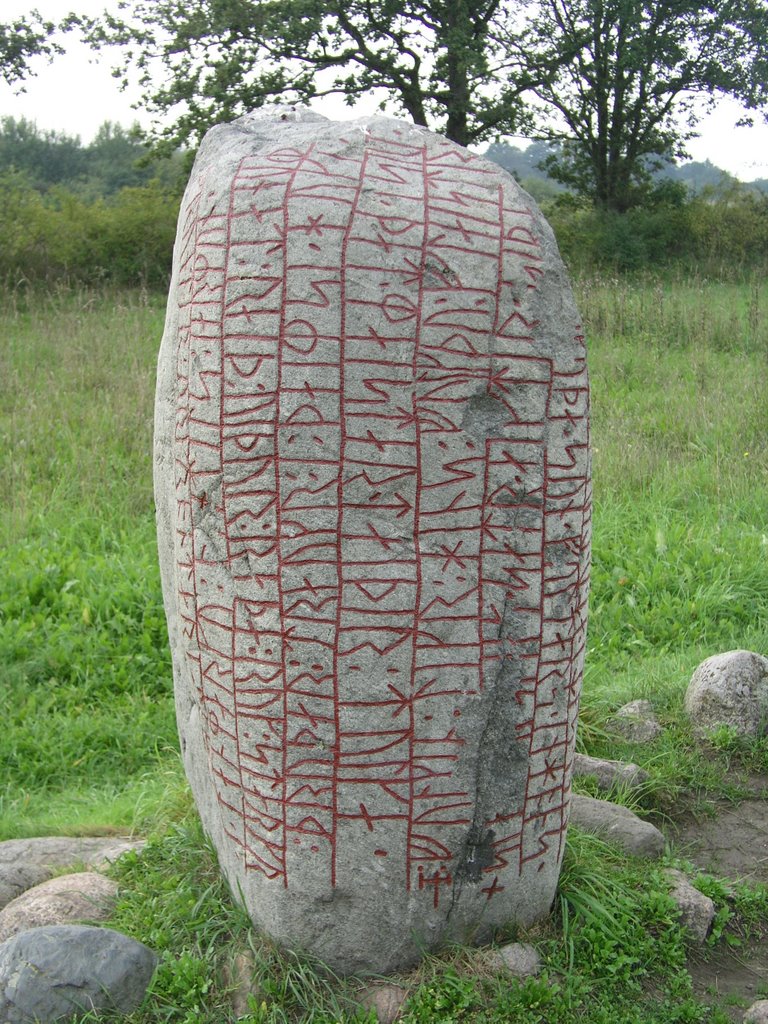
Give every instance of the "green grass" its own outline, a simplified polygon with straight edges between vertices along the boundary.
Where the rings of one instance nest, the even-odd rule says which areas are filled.
[[[0,401],[0,542],[3,570],[0,580],[0,658],[3,666],[0,707],[6,727],[0,739],[0,836],[126,828],[137,824],[137,805],[151,818],[166,790],[168,773],[178,775],[169,655],[157,564],[151,483],[151,443],[154,365],[164,310],[160,298],[128,293],[62,292],[23,298],[7,295],[1,325]]]
[[[158,949],[163,962],[146,1005],[131,1021],[211,1024],[226,1021],[232,962],[246,950],[258,990],[247,1024],[367,1020],[351,989],[299,957],[282,954],[257,937],[230,901],[198,826],[178,763],[170,665],[156,558],[151,486],[151,440],[154,368],[165,303],[156,295],[62,290],[49,295],[8,293],[0,308],[0,714],[0,838],[49,833],[141,832],[154,834],[148,853],[117,866],[122,895],[113,924]],[[661,820],[674,808],[719,794],[738,795],[729,766],[768,772],[768,743],[742,743],[725,734],[705,749],[695,743],[682,713],[683,694],[695,665],[711,654],[738,647],[768,652],[768,519],[765,508],[768,426],[764,384],[768,367],[768,286],[688,280],[669,282],[640,279],[576,283],[589,340],[592,383],[595,508],[590,629],[579,742],[587,752],[636,760],[651,779],[639,795],[615,794]],[[684,968],[686,948],[657,869],[633,863],[595,840],[572,834],[555,916],[531,935],[545,959],[545,978],[513,986],[483,968],[482,958],[461,949],[427,959],[410,978],[405,1024],[428,1022],[638,1024],[726,1020],[695,1000]],[[768,894],[760,890],[726,891],[719,880],[699,883],[718,902],[721,942],[766,927]],[[650,698],[665,730],[656,742],[640,746],[621,741],[609,728],[615,708],[638,697]]]

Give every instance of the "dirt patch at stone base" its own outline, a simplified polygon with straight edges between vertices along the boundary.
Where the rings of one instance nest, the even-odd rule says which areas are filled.
[[[690,861],[700,869],[723,879],[768,885],[768,776],[755,776],[739,780],[750,793],[741,803],[722,800],[715,801],[712,815],[687,816],[667,833],[673,841],[676,854]],[[746,1008],[758,999],[768,997],[768,935],[761,940],[735,948],[724,946],[712,952],[707,960],[695,955],[688,965],[696,994],[701,1000],[721,1008],[734,1022],[741,1022]]]
[[[716,950],[707,961],[691,960],[688,965],[695,993],[700,1000],[722,1009],[734,1022],[741,1022],[746,1009],[756,1000],[768,997],[768,943],[762,942],[735,949]]]
[[[768,884],[768,776],[754,776],[745,780],[751,795],[739,804],[723,800],[714,803],[714,815],[705,817],[689,817],[681,821],[670,835],[677,854],[691,861],[698,867],[712,874],[737,881]]]

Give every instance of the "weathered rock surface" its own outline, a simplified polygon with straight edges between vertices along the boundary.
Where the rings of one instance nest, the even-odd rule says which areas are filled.
[[[662,728],[656,717],[650,702],[646,700],[635,700],[623,706],[616,711],[610,722],[613,729],[627,740],[637,743],[645,743],[653,741],[662,732]]]
[[[768,1024],[768,1000],[763,999],[755,1002],[748,1008],[743,1018],[744,1024]]]
[[[636,764],[592,757],[579,753],[575,753],[573,761],[573,777],[594,777],[599,788],[607,791],[619,785],[631,789],[638,789],[647,782],[649,778],[648,774]]]
[[[223,973],[225,982],[230,994],[230,1003],[233,1015],[236,1020],[249,1014],[251,1000],[255,999],[258,1005],[261,1001],[261,994],[254,982],[254,978],[256,971],[256,964],[253,953],[249,949],[238,952],[231,964],[225,965]]]
[[[339,971],[392,971],[447,941],[477,937],[512,919],[524,924],[549,912],[563,849],[584,642],[590,515],[586,359],[579,319],[551,231],[532,202],[504,170],[423,129],[381,117],[336,124],[309,113],[271,114],[217,127],[203,142],[183,204],[158,377],[155,468],[160,553],[184,762],[203,820],[234,892],[241,892],[255,923],[280,942],[310,950]]]
[[[511,943],[492,951],[490,963],[498,969],[520,979],[536,976],[541,971],[541,957],[535,947],[526,943]]]
[[[36,927],[87,922],[93,923],[107,920],[117,901],[118,887],[116,883],[100,874],[92,872],[82,872],[53,878],[24,892],[0,911],[0,943],[22,931]]]
[[[736,650],[712,656],[700,664],[694,672],[685,696],[685,708],[697,733],[703,736],[723,725],[743,736],[761,736],[768,733],[768,658],[756,653],[744,650]]]
[[[710,933],[716,912],[713,901],[694,887],[683,872],[675,869],[668,869],[663,872],[671,884],[670,894],[679,909],[681,923],[693,940],[699,943],[703,943]]]
[[[378,1024],[392,1024],[401,1016],[408,994],[407,989],[392,983],[377,983],[371,985],[360,994],[360,1003],[365,1009],[374,1011]]]
[[[571,823],[585,831],[599,835],[631,855],[642,857],[655,858],[660,856],[664,853],[666,842],[662,833],[652,824],[641,819],[626,807],[586,796],[574,794],[572,798],[571,815]]]
[[[137,1008],[144,998],[156,965],[156,955],[145,946],[117,932],[107,929],[76,925],[65,925],[30,929],[0,944],[0,1020],[5,1024],[31,1024],[36,1021],[52,1024],[56,1021],[70,1019],[74,1014],[94,1010],[109,1010],[128,1013]]]
[[[145,841],[118,837],[89,837],[81,838],[59,837],[41,837],[37,838],[11,840],[0,842],[0,909],[28,889],[45,881],[53,875],[57,870],[81,865],[96,870],[102,870],[128,850],[140,849]]]
[[[27,890],[45,881],[50,878],[54,870],[40,865],[29,865],[24,863],[4,864],[0,863],[0,908],[4,907]]]

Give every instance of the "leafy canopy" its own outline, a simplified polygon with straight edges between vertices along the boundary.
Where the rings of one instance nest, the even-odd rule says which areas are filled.
[[[118,46],[125,51],[116,75],[126,81],[137,72],[143,89],[142,106],[156,116],[155,136],[171,147],[194,145],[211,124],[230,119],[271,101],[302,102],[338,94],[350,104],[375,94],[382,105],[467,146],[517,133],[560,144],[548,161],[549,173],[600,208],[621,212],[646,201],[655,167],[683,154],[707,106],[723,95],[732,95],[755,111],[768,101],[768,0],[538,0],[196,0],[118,0],[116,11],[95,19],[72,15],[65,25],[81,28],[93,47]]]
[[[116,15],[106,13],[101,19],[71,18],[69,24],[83,27],[92,46],[122,45],[127,57],[118,75],[125,78],[138,68],[145,108],[158,115],[173,114],[172,126],[160,128],[160,135],[173,144],[186,144],[199,138],[211,124],[237,116],[269,101],[306,102],[314,98],[341,95],[350,104],[374,92],[384,104],[421,125],[429,125],[464,145],[524,129],[528,122],[521,94],[548,73],[531,54],[522,65],[507,43],[522,5],[514,0],[346,0],[205,0],[191,5],[175,0],[121,0]]]
[[[25,18],[15,20],[9,23],[0,23],[0,76],[7,84],[17,84],[30,74],[29,65],[30,58],[40,55],[51,56],[62,51],[61,47],[50,38],[55,29],[53,23],[43,20],[38,11],[34,10]]]
[[[532,87],[531,93],[539,99],[538,135],[563,144],[560,153],[547,161],[551,175],[593,201],[596,206],[621,212],[641,202],[651,183],[651,174],[665,159],[685,157],[685,142],[695,136],[700,117],[723,95],[735,96],[751,111],[765,106],[768,96],[768,4],[763,0],[558,0],[541,0],[531,21],[526,41],[554,71],[550,77]],[[573,56],[567,63],[555,61],[565,46]]]

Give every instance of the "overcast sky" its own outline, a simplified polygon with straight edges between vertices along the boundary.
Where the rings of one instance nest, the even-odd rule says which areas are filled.
[[[43,130],[53,129],[79,136],[87,144],[106,119],[129,127],[135,120],[147,128],[151,119],[131,106],[138,98],[138,91],[121,92],[117,83],[110,73],[111,63],[118,55],[116,50],[97,56],[70,36],[62,40],[68,52],[47,65],[45,61],[35,60],[32,65],[37,74],[24,83],[25,92],[20,94],[0,82],[0,114],[33,120]],[[762,124],[753,128],[733,128],[741,110],[736,104],[724,100],[715,112],[700,123],[701,138],[689,144],[692,159],[709,161],[746,181],[768,176],[768,125]],[[25,14],[34,6],[47,18],[57,21],[73,9],[81,13],[99,13],[107,4],[101,0],[0,0],[0,20],[6,21]],[[330,110],[328,98],[322,102],[321,112],[343,119],[373,113],[377,107],[374,101],[348,109],[339,99],[337,109]]]

